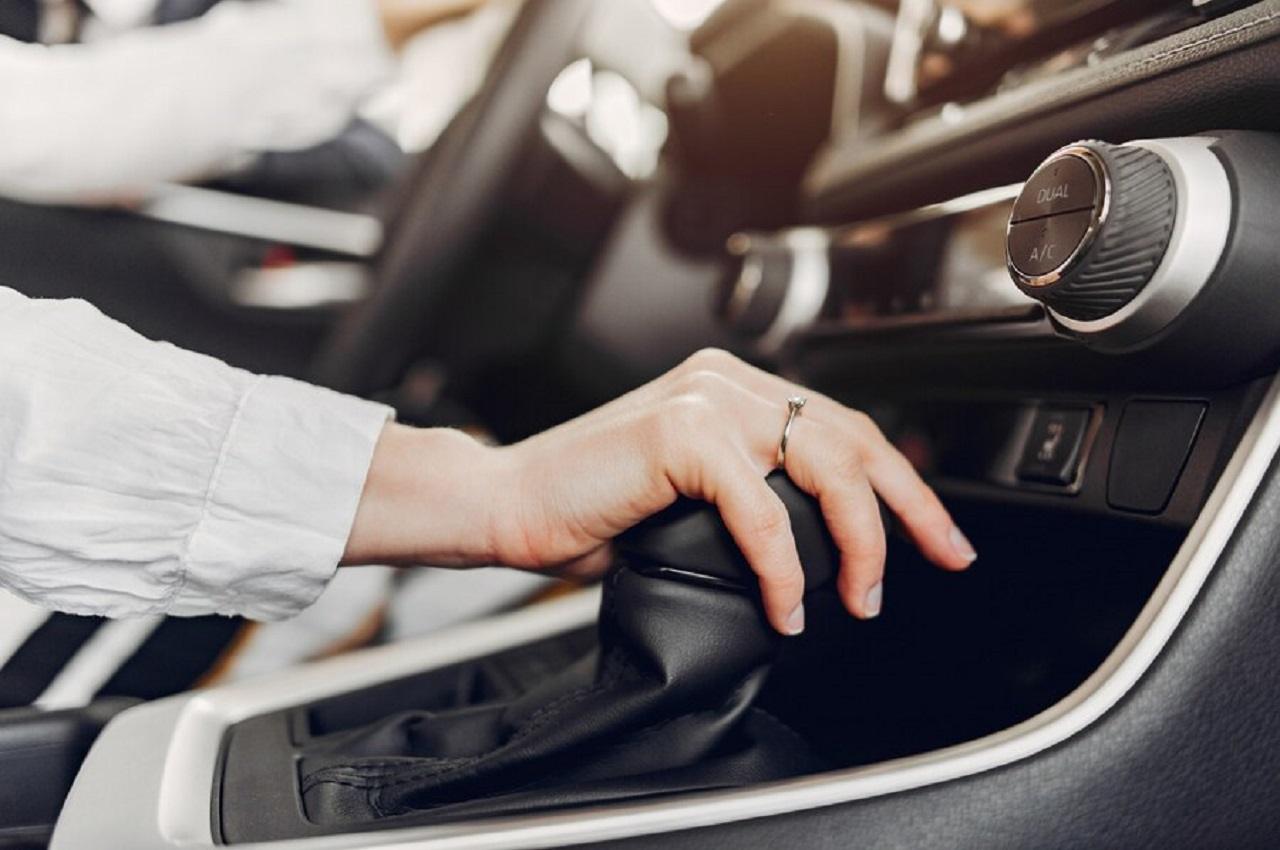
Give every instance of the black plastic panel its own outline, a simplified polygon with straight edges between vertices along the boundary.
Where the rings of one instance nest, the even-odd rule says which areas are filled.
[[[84,708],[54,711],[26,708],[0,711],[0,847],[32,848],[45,846],[80,766],[97,736],[111,719],[138,701],[128,699],[98,701]]]
[[[1195,401],[1134,401],[1125,407],[1111,454],[1108,484],[1108,502],[1118,509],[1143,513],[1159,513],[1167,504],[1193,446],[1208,404]]]

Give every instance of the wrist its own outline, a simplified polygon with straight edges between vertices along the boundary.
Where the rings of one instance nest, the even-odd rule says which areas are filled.
[[[393,423],[385,427],[376,446],[342,564],[426,564],[464,566],[493,563],[498,549],[494,531],[502,494],[508,487],[501,453],[454,429],[417,429]]]

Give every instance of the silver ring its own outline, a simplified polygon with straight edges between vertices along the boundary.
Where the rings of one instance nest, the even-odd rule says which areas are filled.
[[[807,402],[807,397],[797,395],[787,398],[788,416],[783,430],[776,457],[776,468],[785,469],[786,452],[793,423]]]

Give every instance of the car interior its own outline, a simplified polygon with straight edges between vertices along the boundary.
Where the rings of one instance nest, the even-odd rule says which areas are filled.
[[[525,0],[478,91],[428,150],[403,156],[358,138],[331,184],[306,180],[306,166],[163,190],[137,204],[108,210],[0,204],[0,280],[32,295],[84,297],[139,330],[256,370],[289,375],[392,404],[407,423],[480,428],[501,442],[516,441],[590,409],[709,349],[723,349],[867,413],[933,485],[981,555],[965,574],[934,570],[890,517],[885,609],[873,622],[849,618],[833,589],[838,558],[815,502],[776,473],[769,483],[787,504],[806,576],[807,630],[783,640],[763,621],[751,571],[711,507],[685,500],[623,535],[605,582],[416,639],[365,648],[257,678],[199,688],[194,662],[162,689],[120,686],[82,708],[0,711],[0,847],[192,848],[845,847],[1269,847],[1280,826],[1275,777],[1280,761],[1278,506],[1280,312],[1269,289],[1280,269],[1280,0]],[[201,665],[229,638],[217,631]]]

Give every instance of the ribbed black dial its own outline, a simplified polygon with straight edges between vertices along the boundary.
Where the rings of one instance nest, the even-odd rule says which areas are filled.
[[[1007,245],[1009,270],[1018,286],[1061,316],[1080,321],[1098,320],[1114,313],[1137,296],[1154,275],[1169,244],[1176,218],[1176,184],[1168,166],[1158,154],[1144,148],[1089,141],[1065,147],[1050,157],[1026,183],[1010,218]]]

